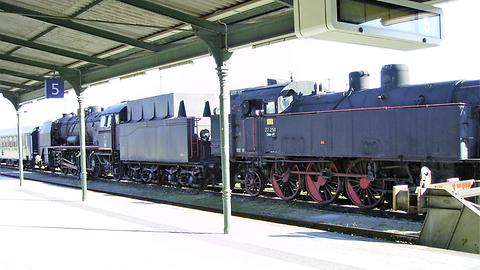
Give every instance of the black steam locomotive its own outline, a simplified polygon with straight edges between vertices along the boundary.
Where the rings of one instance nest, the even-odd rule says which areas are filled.
[[[328,204],[343,194],[361,208],[373,208],[387,199],[394,185],[406,184],[413,188],[453,178],[469,179],[477,177],[480,154],[478,141],[480,93],[480,81],[455,81],[416,85],[408,85],[408,68],[403,65],[387,65],[382,68],[380,88],[370,89],[368,85],[369,73],[361,71],[349,73],[349,91],[332,93],[324,91],[313,82],[293,82],[232,91],[230,97],[230,153],[232,184],[239,183],[249,195],[258,196],[267,186],[271,186],[277,195],[284,200],[295,199],[304,189],[319,204]],[[115,105],[102,111],[91,107],[87,116],[88,170],[92,176],[112,175],[118,179],[126,178],[151,183],[167,183],[201,188],[220,183],[220,139],[219,116],[209,110],[214,98],[201,97],[208,102],[203,110],[198,107],[200,98],[170,94]],[[50,168],[60,168],[66,173],[76,173],[78,169],[77,117],[67,115],[51,124],[46,124],[35,133],[33,152]],[[187,117],[186,107],[191,115]]]

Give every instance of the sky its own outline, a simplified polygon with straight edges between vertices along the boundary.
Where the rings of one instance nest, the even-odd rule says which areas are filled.
[[[410,82],[414,84],[463,79],[480,79],[480,24],[479,20],[480,0],[457,0],[437,5],[444,10],[445,37],[440,47],[409,51],[402,51],[334,42],[309,39],[297,39],[254,48],[250,47],[235,50],[227,64],[229,68],[226,87],[227,91],[237,89],[265,85],[268,78],[280,79],[309,80],[329,85],[332,91],[346,91],[348,82],[348,73],[357,70],[367,70],[370,74],[370,84],[371,88],[380,86],[380,70],[384,64],[408,64],[410,72]],[[121,101],[134,99],[168,93],[220,93],[213,57],[203,57],[191,63],[162,70],[155,69],[144,72],[146,74],[124,79],[111,79],[108,83],[88,87],[84,94],[86,106],[100,106],[107,107]],[[75,112],[78,105],[75,95],[71,92],[65,95],[65,99],[55,100],[44,100],[22,105],[22,126],[37,126],[46,121],[60,118],[62,113]],[[0,98],[0,114],[3,118],[0,122],[0,130],[16,128],[16,114],[12,105],[5,98]]]

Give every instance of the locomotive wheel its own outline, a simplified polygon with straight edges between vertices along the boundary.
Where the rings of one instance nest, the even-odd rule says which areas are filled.
[[[69,175],[70,173],[70,169],[69,169],[65,167],[61,167],[60,169],[61,173],[65,175]]]
[[[126,164],[126,172],[123,174],[126,176],[127,180],[133,181],[135,178],[135,172],[133,168],[133,165],[132,164],[128,164],[127,166]]]
[[[64,166],[60,165],[60,170],[62,174],[67,175],[72,175],[74,176],[78,174],[78,169],[73,169],[66,166]],[[67,162],[71,163],[66,165],[71,165],[78,166],[78,164],[76,161],[75,157],[66,157],[67,161]],[[55,172],[55,169],[53,168],[52,172]],[[61,164],[63,161],[59,163]]]
[[[298,165],[293,165],[289,166],[285,164],[277,163],[272,167],[271,174],[271,180],[272,186],[277,196],[284,200],[292,200],[297,197],[300,193],[302,189],[302,179],[300,174],[293,174],[292,171],[299,171]]]
[[[247,193],[251,196],[256,197],[260,195],[263,191],[265,187],[265,181],[263,176],[261,172],[257,169],[252,168],[254,169],[248,169],[245,176],[244,183],[244,188]]]
[[[71,175],[78,176],[79,174],[79,169],[70,169],[70,173]]]
[[[71,160],[72,164],[73,164],[77,167],[76,168],[72,168],[68,169],[68,174],[70,174],[74,176],[78,176],[80,172],[79,167],[80,169],[80,162],[79,158],[72,157],[70,160]]]
[[[139,175],[140,177],[141,182],[147,184],[151,182],[151,178],[150,173],[146,168],[142,168],[140,171]]]
[[[132,164],[131,166],[130,164],[129,174],[130,180],[134,181],[135,182],[139,182],[141,179],[141,165],[139,164]]]
[[[338,172],[337,168],[333,162],[328,163],[324,162],[320,162],[318,163],[309,163],[307,167],[307,172],[310,173],[306,175],[306,187],[310,197],[321,205],[326,205],[330,203],[336,199],[340,194],[342,186],[342,181],[340,177],[336,177],[331,174]]]
[[[95,155],[93,155],[90,159],[91,176],[94,178],[98,178],[100,176],[101,172],[101,163],[99,157]]]
[[[81,171],[80,161],[80,157],[79,155],[73,158],[73,159],[76,166],[76,168],[74,169],[72,169],[72,174],[76,176],[79,176]]]
[[[118,166],[114,166],[113,171],[113,176],[115,180],[120,181],[123,179],[124,175],[123,165],[116,165]]]
[[[348,197],[351,201],[353,203],[360,208],[367,209],[371,209],[383,202],[385,194],[384,183],[381,179],[378,179],[370,177],[350,177],[345,180],[345,189]],[[368,160],[354,160],[347,169],[347,173],[351,174],[368,175],[368,168],[369,164]]]
[[[142,168],[140,174],[141,180],[142,182],[147,184],[154,183],[156,180],[156,175],[153,171],[154,168],[150,166],[146,166]]]

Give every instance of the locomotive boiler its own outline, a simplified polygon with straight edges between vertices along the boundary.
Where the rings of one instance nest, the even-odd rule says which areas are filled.
[[[71,145],[80,145],[79,135],[80,127],[79,116],[72,113],[70,114],[64,114],[62,118],[58,119],[52,123],[51,130],[52,142],[52,146]],[[86,145],[91,145],[94,143],[93,139],[100,120],[100,115],[103,109],[100,107],[95,106],[91,106],[86,109],[85,119],[86,125]]]
[[[79,137],[80,131],[80,117],[73,113],[68,114],[64,114],[63,117],[52,122],[47,122],[40,128],[36,132],[32,132],[32,140],[37,141],[38,153],[43,153],[44,163],[51,169],[59,168],[63,173],[75,175],[79,173],[80,161],[79,162],[80,141]],[[85,120],[86,126],[85,139],[87,154],[90,156],[96,151],[110,152],[110,149],[102,149],[98,147],[98,132],[100,121],[100,117],[104,108],[95,106],[91,106],[85,109]],[[91,163],[96,161],[89,159],[89,172],[92,168]]]

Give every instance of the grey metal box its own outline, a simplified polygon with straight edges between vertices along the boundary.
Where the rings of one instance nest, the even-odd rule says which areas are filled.
[[[121,124],[118,128],[119,132],[120,148],[120,159],[124,161],[137,161],[160,162],[175,162],[184,163],[189,161],[189,143],[188,118],[174,118],[172,119],[162,119]]]

